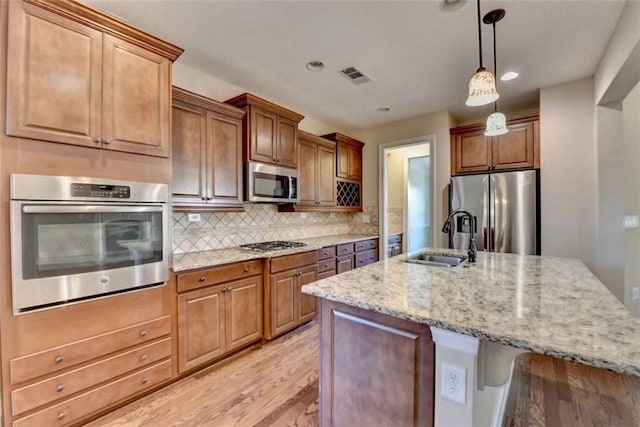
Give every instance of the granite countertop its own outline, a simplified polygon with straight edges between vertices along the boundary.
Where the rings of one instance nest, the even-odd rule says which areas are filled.
[[[303,286],[304,293],[362,308],[535,352],[577,361],[589,365],[640,377],[640,323],[600,281],[578,260],[562,258],[479,252],[477,262],[453,268],[441,268],[403,262],[407,255],[399,256]],[[436,252],[465,254],[465,251],[432,249]]]
[[[269,258],[316,250],[320,249],[324,247],[365,240],[379,237],[374,235],[348,234],[344,234],[294,240],[294,241],[308,244],[302,247],[266,252],[261,252],[237,247],[173,255],[172,263],[172,271],[179,272],[239,262]]]

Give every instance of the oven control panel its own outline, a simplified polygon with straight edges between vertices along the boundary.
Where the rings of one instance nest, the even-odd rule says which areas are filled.
[[[72,197],[110,198],[130,199],[131,195],[131,191],[130,186],[111,185],[101,184],[75,183],[71,183],[71,193]]]

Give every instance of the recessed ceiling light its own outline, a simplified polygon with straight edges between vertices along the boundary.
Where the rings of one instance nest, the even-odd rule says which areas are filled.
[[[507,81],[512,80],[518,77],[519,75],[519,73],[513,71],[509,71],[502,75],[500,78],[501,81]]]
[[[310,71],[317,72],[317,71],[321,71],[324,67],[324,65],[322,61],[311,61],[306,64],[306,68]]]
[[[440,9],[444,11],[453,11],[458,9],[462,7],[466,2],[466,0],[442,0],[440,3]]]
[[[389,112],[390,110],[390,108],[388,107],[380,107],[376,110],[379,112]]]

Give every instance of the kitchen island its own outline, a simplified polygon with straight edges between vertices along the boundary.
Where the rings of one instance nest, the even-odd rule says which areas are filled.
[[[474,425],[499,424],[510,378],[513,357],[523,351],[540,353],[640,377],[640,323],[579,260],[479,252],[477,263],[451,268],[440,268],[408,263],[403,255],[351,272],[303,286],[304,292],[321,298],[321,348],[320,397],[321,425],[348,425],[353,419],[398,422],[397,424]],[[464,254],[460,251],[433,249],[438,252]]]

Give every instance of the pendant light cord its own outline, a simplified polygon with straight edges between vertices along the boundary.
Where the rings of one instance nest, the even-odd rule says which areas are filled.
[[[480,65],[479,69],[483,69],[483,61],[482,44],[481,23],[480,4],[480,0],[477,0],[477,12],[478,34],[479,56],[479,65]]]
[[[492,24],[493,30],[493,54],[494,70],[495,80],[496,92],[498,88],[498,84],[497,82],[498,78],[497,73],[497,66],[496,45],[496,24],[495,20]],[[494,112],[498,112],[497,105],[497,99],[494,103]]]

